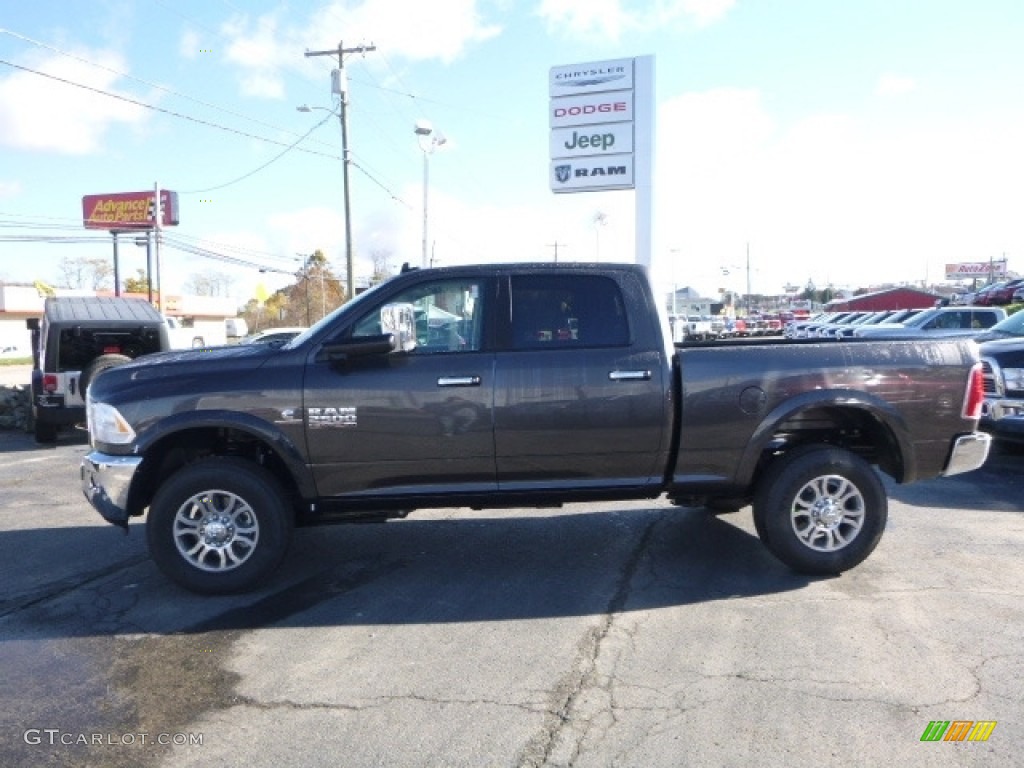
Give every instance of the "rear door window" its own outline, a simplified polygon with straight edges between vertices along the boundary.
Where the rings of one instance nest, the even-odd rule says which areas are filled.
[[[629,346],[630,333],[624,301],[618,284],[608,277],[596,275],[540,275],[513,275],[511,282],[511,306],[512,346],[517,349],[545,349]]]

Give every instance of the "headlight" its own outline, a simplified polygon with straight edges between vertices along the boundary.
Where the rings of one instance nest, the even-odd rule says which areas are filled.
[[[1005,368],[1002,370],[1005,389],[1010,390],[1024,390],[1024,368]]]
[[[87,411],[88,428],[93,441],[111,444],[129,444],[135,439],[136,433],[116,408],[108,404],[89,401]]]

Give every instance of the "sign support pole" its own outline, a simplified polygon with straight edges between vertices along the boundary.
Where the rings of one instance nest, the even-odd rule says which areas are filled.
[[[636,263],[646,266],[649,270],[653,269],[652,258],[652,240],[654,229],[653,201],[654,173],[653,153],[655,136],[654,119],[654,70],[653,57],[648,55],[634,58],[634,112],[635,256]]]

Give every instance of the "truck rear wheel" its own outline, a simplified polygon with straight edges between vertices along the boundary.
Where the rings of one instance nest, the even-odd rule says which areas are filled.
[[[753,507],[755,525],[762,541],[775,556],[795,570],[811,574],[836,574],[854,567],[868,557],[878,544],[887,522],[887,500],[883,484],[869,463],[849,451],[825,445],[814,445],[796,449],[770,466],[755,496]]]
[[[226,594],[250,589],[280,565],[290,544],[294,521],[288,500],[279,482],[265,469],[244,460],[228,457],[213,457],[186,466],[170,477],[157,492],[150,507],[147,525],[147,540],[151,555],[158,566],[169,578],[190,591],[205,594]]]

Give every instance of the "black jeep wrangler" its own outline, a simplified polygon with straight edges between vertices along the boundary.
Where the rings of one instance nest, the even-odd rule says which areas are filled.
[[[167,327],[161,314],[149,303],[143,299],[112,297],[50,297],[45,300],[43,317],[26,320],[32,335],[33,370],[31,383],[33,423],[36,441],[42,443],[55,443],[59,428],[85,422],[85,395],[90,381],[104,370],[142,355],[170,349]]]

